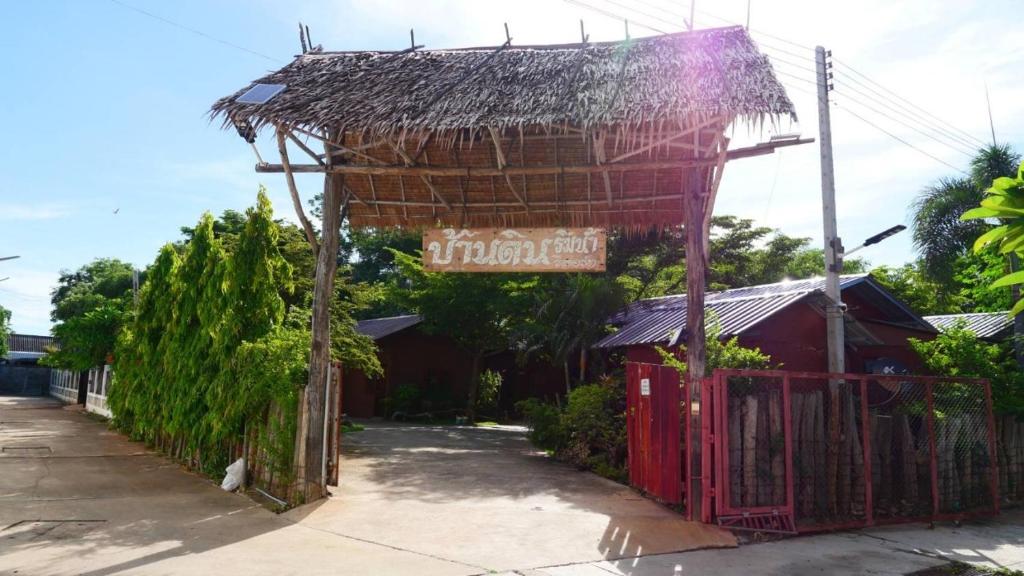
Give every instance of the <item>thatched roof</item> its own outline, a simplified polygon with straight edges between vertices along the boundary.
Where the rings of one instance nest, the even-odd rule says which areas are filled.
[[[266,125],[278,131],[280,150],[286,133],[315,163],[298,166],[284,157],[281,164],[257,166],[262,172],[327,172],[347,174],[343,185],[350,198],[349,223],[354,226],[609,226],[640,229],[683,222],[682,190],[691,184],[714,194],[727,153],[726,127],[738,118],[757,124],[795,116],[793,106],[769,64],[742,27],[729,27],[611,43],[392,52],[315,52],[298,56],[294,62],[215,103],[211,114],[248,135]],[[261,105],[239,103],[237,99],[255,84],[284,84],[285,89]],[[332,153],[317,155],[325,144]]]
[[[769,117],[794,116],[794,108],[768,62],[742,27],[727,27],[666,35],[623,42],[521,47],[422,50],[403,52],[327,52],[302,54],[285,67],[216,102],[211,110],[215,117],[247,119],[257,128],[269,123],[316,128],[341,125],[349,132],[394,133],[401,131],[471,129],[533,125],[570,125],[582,127],[623,123],[668,122],[683,125],[696,116],[726,115],[760,122]],[[234,100],[256,83],[287,85],[283,92],[264,105],[239,104]]]

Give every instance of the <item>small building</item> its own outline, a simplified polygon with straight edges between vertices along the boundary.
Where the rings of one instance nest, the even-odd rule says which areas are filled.
[[[707,311],[717,319],[721,338],[737,337],[740,345],[758,348],[786,370],[827,372],[826,332],[824,278],[812,278],[708,293],[706,300]],[[932,339],[938,333],[935,328],[866,274],[842,276],[841,295],[846,308],[846,364],[848,373],[918,372],[921,368],[920,361],[907,342],[907,338]],[[596,348],[624,350],[628,361],[662,364],[656,346],[677,350],[686,343],[686,299],[684,294],[636,301],[609,320],[618,330],[600,341]]]
[[[422,317],[415,314],[358,321],[357,330],[375,341],[383,371],[382,378],[370,378],[359,370],[349,369],[344,372],[342,404],[344,413],[352,417],[390,416],[397,410],[403,408],[400,388],[413,388],[417,397],[417,410],[441,416],[459,411],[465,407],[471,376],[472,357],[448,337],[429,333],[421,329]],[[499,412],[505,413],[513,410],[515,402],[530,397],[550,397],[564,393],[564,378],[562,371],[538,361],[520,364],[512,352],[505,351],[485,357],[483,368],[496,371],[502,375],[503,382],[499,397]]]
[[[941,332],[961,324],[968,330],[974,333],[978,338],[992,342],[1001,342],[1010,338],[1013,334],[1013,320],[1009,315],[1009,310],[1000,312],[951,314],[943,315],[925,316],[924,318]]]
[[[39,396],[46,394],[50,373],[50,367],[39,364],[39,360],[46,354],[46,349],[56,345],[54,337],[11,333],[8,337],[8,353],[0,361],[0,394]]]

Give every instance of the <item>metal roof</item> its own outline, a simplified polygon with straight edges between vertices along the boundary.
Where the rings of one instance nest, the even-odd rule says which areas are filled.
[[[1002,339],[1008,336],[1012,329],[1013,320],[1009,316],[1008,310],[1001,312],[952,314],[946,315],[927,316],[923,318],[942,332],[962,322],[966,328],[980,338],[995,339]]]
[[[8,349],[12,352],[30,353],[42,356],[48,347],[59,347],[59,344],[55,338],[51,336],[19,334],[12,333],[8,335]]]
[[[418,315],[406,315],[400,316],[372,319],[358,321],[356,327],[357,331],[376,340],[419,324],[422,320],[422,317]]]
[[[812,295],[824,298],[824,278],[817,278],[782,282],[708,293],[705,298],[706,310],[717,318],[722,337],[730,337],[739,334],[788,306]],[[685,294],[636,301],[612,317],[609,321],[621,328],[616,332],[607,336],[596,344],[596,348],[610,348],[640,344],[673,343],[685,340],[685,330],[687,314]],[[868,278],[866,274],[842,276],[840,284],[841,289],[847,289],[863,282]]]

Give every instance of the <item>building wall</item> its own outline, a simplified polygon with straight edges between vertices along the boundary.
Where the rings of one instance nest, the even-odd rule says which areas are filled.
[[[785,370],[823,372],[829,371],[826,343],[826,321],[823,315],[809,305],[801,303],[788,307],[748,330],[739,337],[740,344],[746,347],[757,347]],[[923,373],[923,365],[906,340],[911,337],[926,340],[934,339],[934,334],[881,323],[876,320],[885,317],[881,312],[856,298],[844,296],[844,301],[850,305],[851,312],[860,323],[885,344],[874,346],[846,346],[846,372],[866,373],[869,361],[881,359],[894,359],[914,373]],[[661,358],[652,345],[631,346],[627,351],[628,361],[662,364]],[[677,348],[675,354],[684,353]]]
[[[385,337],[377,341],[378,353],[384,372],[383,378],[370,379],[357,370],[347,370],[344,379],[343,412],[352,417],[386,416],[385,398],[393,395],[395,390],[403,384],[415,385],[420,389],[425,411],[436,411],[452,405],[459,406],[464,405],[472,368],[472,357],[461,350],[447,337],[425,334],[414,327]]]
[[[0,394],[7,395],[30,396],[41,396],[46,395],[50,377],[50,367],[39,365],[33,363],[15,363],[1,362],[0,367]]]

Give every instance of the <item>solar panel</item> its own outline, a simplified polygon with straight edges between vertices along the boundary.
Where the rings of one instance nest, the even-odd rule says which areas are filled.
[[[286,88],[286,84],[256,84],[235,100],[236,103],[245,104],[264,104],[281,92]]]

